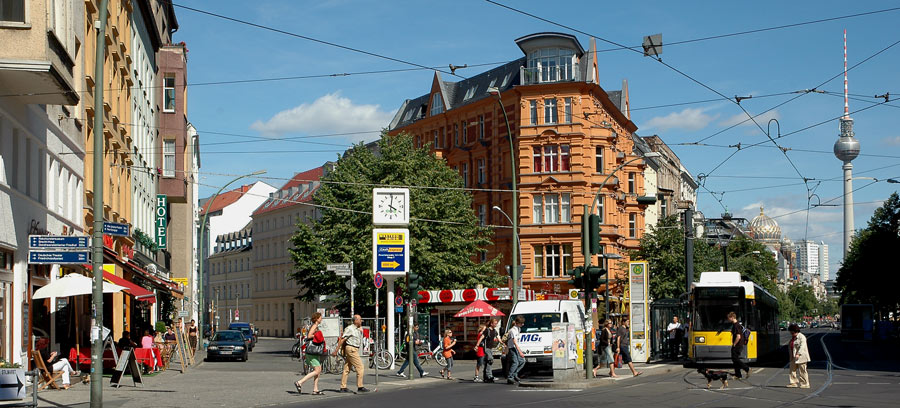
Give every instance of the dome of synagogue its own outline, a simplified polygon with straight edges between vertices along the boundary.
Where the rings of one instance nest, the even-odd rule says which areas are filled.
[[[760,215],[752,219],[749,225],[750,230],[755,239],[764,243],[778,243],[781,239],[782,230],[776,221],[770,217],[764,214],[762,205],[760,208]]]

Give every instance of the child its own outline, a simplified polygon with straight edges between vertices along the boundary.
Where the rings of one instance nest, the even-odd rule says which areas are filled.
[[[451,372],[453,365],[453,356],[456,352],[452,349],[456,344],[456,340],[451,337],[452,332],[449,328],[444,331],[443,343],[443,350],[442,352],[447,364],[446,368],[440,371],[441,376],[452,381]],[[446,377],[443,375],[446,370]]]
[[[476,353],[477,361],[475,370],[475,374],[473,382],[480,382],[479,374],[481,370],[484,365],[485,357],[485,353],[491,350],[485,350],[484,344],[485,338],[485,330],[487,326],[484,324],[480,324],[477,331],[478,337],[476,343]]]

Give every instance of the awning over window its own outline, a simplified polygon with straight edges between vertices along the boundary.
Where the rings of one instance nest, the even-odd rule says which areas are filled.
[[[108,272],[104,271],[104,279],[110,282],[128,288],[125,290],[137,300],[144,301],[150,303],[156,303],[156,295],[153,293],[135,284],[115,275]]]

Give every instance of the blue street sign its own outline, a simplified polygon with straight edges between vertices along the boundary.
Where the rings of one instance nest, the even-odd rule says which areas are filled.
[[[404,307],[402,306],[396,306],[395,308],[395,312],[398,313],[403,313]]]
[[[401,245],[377,245],[377,258],[376,256],[377,267],[379,271],[388,272],[404,272],[406,265],[406,255],[405,246]]]
[[[90,262],[90,251],[29,251],[29,264],[85,264]]]
[[[90,248],[89,237],[83,236],[63,236],[41,235],[31,235],[29,238],[29,247],[32,249],[82,249],[86,250]]]
[[[108,235],[123,236],[130,236],[130,229],[128,224],[107,222],[103,222],[103,233]]]
[[[409,233],[408,229],[381,229],[377,228],[373,230],[373,243],[372,250],[374,271],[390,276],[396,276],[403,275],[409,271]]]

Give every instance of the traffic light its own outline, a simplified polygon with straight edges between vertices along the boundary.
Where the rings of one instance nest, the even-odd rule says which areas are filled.
[[[603,284],[607,283],[607,279],[605,278],[607,274],[607,270],[602,268],[598,266],[592,266],[587,269],[586,275],[589,287],[592,290]]]
[[[588,220],[589,224],[588,226],[589,242],[590,254],[600,254],[600,219],[599,215],[593,214],[590,215]]]
[[[579,266],[567,271],[567,274],[573,278],[567,282],[572,285],[579,290],[584,288],[584,266]]]
[[[418,293],[421,288],[420,276],[416,272],[410,271],[408,274],[408,295],[410,300],[416,300],[417,303],[422,297]]]

